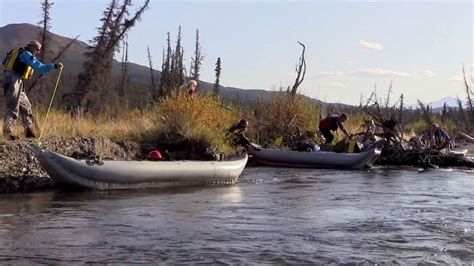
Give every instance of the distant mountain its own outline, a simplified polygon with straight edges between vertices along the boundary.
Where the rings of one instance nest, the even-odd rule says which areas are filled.
[[[443,98],[433,102],[428,103],[429,106],[434,109],[437,108],[443,108],[444,104],[446,104],[448,108],[449,107],[458,107],[458,104],[457,99],[451,96],[450,96]],[[466,102],[461,99],[464,105],[464,103]]]
[[[0,56],[2,60],[6,53],[13,48],[26,45],[32,39],[38,38],[42,29],[38,26],[24,23],[22,24],[9,24],[0,28]],[[70,78],[70,83],[74,82],[74,78],[82,71],[82,65],[85,59],[84,54],[90,45],[82,41],[76,41],[64,55],[60,60],[65,66],[63,76]],[[281,93],[277,91],[255,90],[221,86],[220,91],[222,98],[227,100],[243,102],[253,102],[260,98],[265,101],[270,99],[272,95]],[[143,84],[151,84],[149,68],[135,63],[129,63],[129,72],[132,81]],[[49,49],[56,55],[61,49],[73,39],[50,33],[51,40]],[[444,103],[451,107],[457,107],[457,102],[456,98],[450,96],[427,104],[431,106],[434,110],[443,107]],[[213,83],[203,81],[199,81],[200,91],[207,92],[213,90]],[[113,74],[117,76],[120,71],[120,62],[114,60],[113,67]],[[338,103],[330,104],[333,108],[339,109],[350,108],[350,105]],[[308,100],[320,103],[326,106],[326,103],[307,97]],[[418,108],[417,104],[406,105],[409,108]],[[155,74],[159,76],[160,72],[155,70]],[[4,105],[0,103],[0,110]],[[1,102],[3,97],[0,97]]]
[[[0,55],[2,58],[10,50],[16,47],[24,46],[32,39],[37,39],[42,29],[38,26],[24,23],[22,24],[10,24],[0,28]],[[72,45],[60,60],[65,65],[64,72],[65,76],[69,75],[72,78],[76,76],[82,71],[82,65],[85,59],[84,54],[87,50],[89,46],[86,42],[78,41]],[[255,101],[260,98],[264,100],[270,99],[272,95],[279,92],[275,91],[257,90],[249,90],[238,88],[221,86],[220,93],[222,98],[235,101]],[[149,68],[144,66],[133,63],[129,63],[129,72],[132,81],[144,84],[151,84]],[[49,49],[56,55],[61,49],[73,39],[52,33],[50,35],[51,40]],[[200,90],[206,92],[211,91],[213,87],[213,83],[203,81],[199,81]],[[113,73],[117,76],[120,70],[120,62],[114,60],[113,67]],[[160,71],[154,71],[159,77]],[[315,99],[307,98],[313,100]]]
[[[428,106],[428,105],[434,110],[441,110],[446,102],[447,107],[458,107],[458,105],[457,98],[450,96],[446,96],[448,97],[445,97],[435,101],[426,103],[422,103],[426,106]],[[419,108],[419,105],[417,104],[411,104],[406,106],[409,108],[411,108],[415,109]],[[464,99],[461,99],[463,105],[465,106],[466,102]]]

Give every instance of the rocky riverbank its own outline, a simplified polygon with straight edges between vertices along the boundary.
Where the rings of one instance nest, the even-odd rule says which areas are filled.
[[[198,142],[194,142],[184,138],[178,138],[172,141],[167,140],[142,143],[130,141],[113,141],[109,139],[99,138],[52,138],[42,142],[41,147],[77,159],[91,159],[98,155],[103,159],[122,160],[145,160],[151,150],[160,150],[165,160],[181,160],[185,159],[198,160],[214,160],[218,154],[208,150],[205,144]],[[38,161],[31,151],[31,146],[35,143],[25,140],[17,140],[0,143],[0,193],[30,192],[57,188],[56,184],[41,167]]]
[[[174,160],[185,159],[203,160],[210,159],[214,154],[207,153],[204,146],[199,148],[195,143],[190,143],[184,140],[158,144],[144,143],[139,143],[131,141],[113,141],[109,139],[99,138],[56,138],[43,141],[41,147],[68,156],[79,159],[89,159],[99,155],[102,159],[125,160],[133,160],[146,159],[149,151],[155,149],[161,150],[165,158]],[[19,140],[0,143],[0,193],[31,192],[52,189],[56,188],[56,184],[41,167],[30,148],[33,143],[25,140]],[[462,145],[458,148],[468,148],[470,152],[474,151],[473,146]],[[468,157],[473,157],[472,152]],[[178,146],[181,150],[175,150]],[[171,150],[174,152],[167,152]]]
[[[51,189],[55,187],[55,183],[42,168],[30,149],[33,143],[23,140],[19,140],[0,143],[0,193],[27,192]],[[76,158],[90,158],[99,155],[103,158],[119,160],[127,160],[138,159],[142,157],[144,146],[134,142],[125,141],[115,142],[108,139],[94,138],[74,138],[72,139],[58,138],[46,140],[42,143],[42,147],[58,153]]]

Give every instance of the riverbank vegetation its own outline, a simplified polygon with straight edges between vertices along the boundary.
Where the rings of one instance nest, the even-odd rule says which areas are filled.
[[[361,100],[360,106],[332,105],[300,95],[298,90],[306,75],[305,44],[298,42],[302,49],[295,70],[295,81],[293,85],[274,92],[271,97],[243,101],[236,98],[225,98],[220,95],[221,74],[225,72],[225,61],[218,57],[215,70],[215,83],[209,88],[205,88],[204,83],[199,81],[201,67],[204,59],[197,28],[195,34],[193,55],[189,69],[186,68],[181,27],[179,25],[174,46],[169,32],[166,37],[160,71],[154,69],[151,54],[152,49],[148,48],[149,73],[140,73],[149,76],[149,85],[131,79],[128,58],[127,32],[133,28],[148,8],[149,0],[145,0],[133,13],[131,1],[111,1],[105,8],[97,34],[86,53],[82,71],[75,77],[68,77],[58,94],[45,125],[48,97],[43,97],[42,102],[33,96],[31,100],[37,108],[34,112],[38,137],[44,125],[43,138],[60,137],[101,137],[116,140],[126,139],[141,142],[167,143],[168,148],[173,141],[177,146],[198,145],[200,149],[209,148],[218,152],[229,153],[236,149],[229,142],[226,135],[228,128],[242,118],[247,118],[251,125],[246,134],[252,141],[272,146],[278,138],[284,143],[290,143],[294,137],[304,134],[315,142],[322,142],[318,132],[319,120],[331,114],[344,112],[349,114],[349,119],[344,125],[351,135],[362,131],[364,123],[373,120],[382,132],[387,121],[392,121],[402,138],[412,133],[421,134],[432,124],[436,123],[453,135],[462,132],[472,135],[474,131],[474,118],[472,80],[467,79],[463,69],[466,92],[467,106],[460,99],[458,108],[444,106],[440,112],[420,103],[419,108],[408,109],[404,106],[403,95],[394,101],[391,86],[385,98],[373,93],[367,100]],[[43,3],[42,39],[44,50],[50,47],[48,33],[51,21],[48,15],[52,6],[49,0]],[[190,93],[181,85],[188,83],[192,78],[198,81],[197,93]],[[121,51],[121,70],[117,73],[112,71],[113,60]],[[66,52],[69,46],[65,46],[55,58],[49,51],[42,51],[51,58],[60,59],[62,53]],[[28,87],[28,91],[36,91],[42,84],[34,80]],[[17,124],[13,131],[21,137],[22,131]],[[336,135],[335,143],[343,137]]]

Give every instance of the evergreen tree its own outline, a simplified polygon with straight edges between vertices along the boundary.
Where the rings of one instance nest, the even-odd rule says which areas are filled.
[[[170,33],[167,34],[167,48],[166,57],[163,53],[162,70],[159,88],[160,96],[168,95],[171,91],[176,89],[180,87],[185,81],[185,72],[183,60],[184,56],[183,57],[184,52],[182,47],[181,26],[179,26],[178,34],[176,42],[176,45],[174,50],[171,48]]]
[[[222,58],[218,57],[217,61],[215,65],[216,65],[215,72],[216,76],[216,80],[214,85],[213,94],[216,97],[218,97],[220,93],[220,86],[221,68],[221,59]]]
[[[201,47],[199,41],[199,31],[197,28],[196,32],[195,43],[195,47],[194,56],[191,61],[190,76],[190,77],[196,81],[198,81],[200,77],[200,67],[204,58],[204,57],[201,52]]]
[[[167,34],[167,40],[166,57],[164,52],[163,55],[161,74],[159,88],[159,97],[167,95],[170,92],[171,88],[171,83],[170,85],[171,77],[171,59],[173,51],[172,52],[171,45],[171,39],[169,31]]]
[[[48,47],[49,49],[49,43],[50,37],[49,39],[48,33],[51,27],[50,9],[54,3],[52,1],[48,0],[42,0],[41,3],[42,16],[42,20],[38,22],[38,25],[42,27],[42,31],[40,33],[40,38],[39,38],[42,45],[42,49],[39,55],[41,61],[45,61],[45,60],[48,56],[49,52]]]
[[[49,30],[51,26],[50,10],[53,4],[51,0],[41,0],[41,16],[42,20],[37,23],[41,28],[37,38],[41,42],[42,46],[41,50],[38,55],[41,61],[48,62],[52,56],[52,52],[50,48],[50,41]],[[28,88],[26,89],[29,93],[34,86],[36,88],[30,94],[31,98],[30,99],[36,104],[42,105],[48,103],[50,94],[49,89],[52,86],[54,77],[50,75],[35,75],[32,80],[28,84]]]
[[[441,115],[441,120],[444,124],[447,120],[448,116],[448,110],[447,105],[448,104],[444,103]]]
[[[115,53],[118,49],[119,43],[128,31],[134,26],[148,6],[150,0],[145,0],[145,2],[135,13],[130,19],[127,18],[131,4],[131,0],[123,0],[123,4],[119,5],[117,0],[111,0],[110,4],[106,8],[101,19],[102,25],[98,30],[98,35],[92,41],[89,51],[85,54],[86,58],[83,65],[83,71],[79,74],[75,91],[64,95],[63,100],[66,105],[70,110],[74,110],[79,107],[87,112],[99,113],[103,108],[106,97],[108,83],[111,73],[113,58]]]
[[[169,84],[174,88],[178,88],[183,84],[185,80],[184,69],[183,59],[184,59],[183,55],[184,53],[182,45],[182,33],[181,26],[179,26],[177,39],[176,41],[176,45],[172,58],[171,70],[172,84]]]

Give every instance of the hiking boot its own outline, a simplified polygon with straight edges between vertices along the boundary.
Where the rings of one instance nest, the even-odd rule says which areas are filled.
[[[29,129],[29,128],[25,130],[25,137],[28,138],[36,138],[36,136],[32,129]]]

